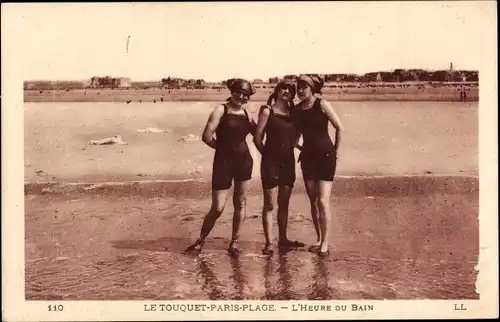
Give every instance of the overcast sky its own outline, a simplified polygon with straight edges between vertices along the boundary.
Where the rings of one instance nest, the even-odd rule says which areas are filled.
[[[162,77],[173,76],[188,78],[203,78],[208,81],[217,81],[231,77],[258,78],[265,79],[290,73],[314,72],[321,73],[358,73],[399,68],[447,69],[451,61],[458,69],[477,69],[479,53],[485,45],[483,30],[492,28],[495,19],[495,5],[485,1],[433,2],[390,2],[271,3],[163,3],[141,4],[14,4],[2,5],[3,14],[9,13],[19,17],[18,27],[24,47],[23,79],[85,79],[95,75],[130,77],[135,80],[156,80]]]

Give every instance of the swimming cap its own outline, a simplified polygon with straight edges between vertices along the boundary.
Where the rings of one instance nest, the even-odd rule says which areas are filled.
[[[234,78],[226,81],[227,88],[229,89],[231,93],[237,91],[243,92],[245,94],[249,96],[253,95],[256,91],[255,88],[252,83],[249,82],[243,79],[238,78]]]
[[[323,79],[318,75],[316,74],[303,74],[298,78],[298,82],[302,81],[309,85],[313,91],[313,92],[318,93],[320,93],[324,83]]]
[[[291,100],[293,100],[296,94],[296,88],[294,83],[290,80],[281,80],[276,86],[274,90],[274,95],[276,96],[279,90],[283,88],[288,88],[291,95]]]

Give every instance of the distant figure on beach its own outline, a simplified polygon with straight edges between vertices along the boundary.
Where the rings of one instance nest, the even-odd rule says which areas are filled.
[[[460,101],[465,102],[467,98],[466,89],[463,87],[461,87],[460,90]]]
[[[336,170],[338,151],[341,140],[342,126],[339,118],[330,104],[325,100],[315,96],[320,93],[324,83],[323,79],[318,75],[302,75],[298,78],[297,89],[298,97],[301,101],[296,107],[294,114],[294,122],[303,137],[303,146],[298,148],[302,151],[299,157],[307,194],[310,200],[311,213],[317,236],[317,243],[309,248],[308,250],[321,256],[328,256],[329,251],[330,224],[331,220],[330,195]],[[329,122],[335,127],[335,145],[331,140],[328,130]]]
[[[278,206],[277,212],[278,230],[278,247],[281,251],[306,245],[297,241],[290,241],[287,236],[288,211],[291,194],[296,178],[294,149],[298,142],[300,134],[293,125],[292,118],[292,113],[294,106],[293,100],[296,93],[296,89],[294,83],[290,81],[281,81],[275,88],[274,92],[270,95],[266,105],[261,106],[254,140],[255,146],[262,155],[261,170],[261,179],[264,192],[264,201],[262,222],[265,238],[265,246],[261,253],[268,255],[273,253],[271,241],[272,214],[275,207],[276,188],[278,188],[277,202]],[[264,136],[266,140],[263,144]]]
[[[246,142],[247,135],[255,132],[256,124],[249,116],[244,106],[255,92],[254,85],[243,79],[231,79],[225,82],[232,95],[222,104],[217,106],[210,115],[204,130],[202,137],[203,142],[216,151],[213,162],[212,185],[212,205],[204,220],[199,237],[194,244],[186,249],[185,253],[200,253],[207,237],[213,228],[216,221],[224,211],[229,190],[234,179],[234,191],[233,200],[234,210],[232,236],[228,249],[228,254],[232,256],[239,255],[238,242],[240,230],[246,214],[246,202],[247,184],[251,177],[253,165],[253,160]]]

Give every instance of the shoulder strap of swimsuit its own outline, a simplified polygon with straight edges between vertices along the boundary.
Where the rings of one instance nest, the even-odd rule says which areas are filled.
[[[250,122],[250,118],[248,113],[246,109],[243,109],[244,112],[249,122]]]
[[[262,104],[259,110],[259,115],[261,114],[264,109],[269,108],[269,106],[265,104],[263,106]]]
[[[314,103],[313,106],[315,108],[321,109],[321,98],[316,98]]]
[[[228,111],[228,107],[226,103],[221,104],[224,106],[224,111],[223,115],[226,115],[228,113],[227,109]]]
[[[271,115],[274,115],[275,113],[273,107],[272,109],[272,105],[266,105],[266,106],[269,110]]]

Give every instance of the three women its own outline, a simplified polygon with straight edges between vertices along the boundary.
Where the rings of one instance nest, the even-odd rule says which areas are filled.
[[[342,130],[340,120],[329,103],[315,96],[321,93],[323,80],[318,75],[302,75],[298,78],[297,91],[300,102],[295,108],[293,102],[296,92],[294,84],[286,81],[280,82],[266,104],[260,108],[258,125],[251,120],[243,106],[256,91],[250,82],[240,79],[231,79],[226,83],[232,94],[225,104],[220,105],[211,113],[203,134],[203,141],[216,150],[214,158],[212,180],[212,207],[205,217],[199,239],[185,251],[188,252],[201,251],[206,238],[224,209],[226,197],[233,179],[235,183],[233,200],[235,212],[233,219],[233,234],[228,250],[231,256],[239,253],[237,246],[240,228],[245,216],[246,198],[246,185],[251,176],[253,161],[246,143],[247,134],[254,133],[254,143],[262,155],[261,170],[261,178],[264,191],[263,224],[266,243],[262,253],[269,254],[273,252],[271,244],[271,219],[275,196],[278,189],[278,249],[301,247],[303,243],[290,241],[287,236],[288,207],[295,180],[295,166],[294,147],[302,150],[300,160],[307,193],[309,197],[312,215],[318,242],[308,250],[322,256],[328,255],[328,244],[331,215],[329,202]],[[336,128],[335,145],[331,140],[328,131],[328,122]],[[302,148],[298,144],[301,133],[304,142]],[[267,138],[264,144],[264,134]],[[212,138],[215,132],[216,139]]]

